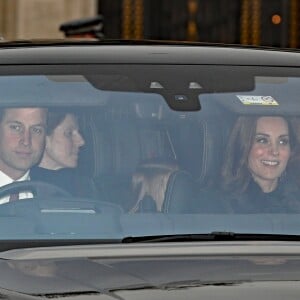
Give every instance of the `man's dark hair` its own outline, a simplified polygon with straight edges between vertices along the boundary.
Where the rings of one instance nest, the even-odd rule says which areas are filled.
[[[78,114],[71,109],[65,108],[52,108],[48,109],[47,127],[46,132],[47,136],[51,135],[56,128],[65,118],[67,114],[71,114],[78,118]]]

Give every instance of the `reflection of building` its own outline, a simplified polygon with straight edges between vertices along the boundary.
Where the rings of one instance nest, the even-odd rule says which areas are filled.
[[[239,43],[257,45],[289,47],[300,47],[299,27],[300,21],[300,0],[189,0],[99,0],[99,13],[103,14],[105,19],[104,32],[106,37],[115,38],[136,38],[190,40],[209,42]]]
[[[0,0],[0,36],[2,36],[6,39],[17,39],[40,38],[63,38],[63,33],[59,29],[60,24],[69,20],[93,16],[97,14],[97,10],[98,0]]]
[[[258,45],[289,47],[300,47],[300,0],[0,0],[0,35],[7,39],[48,38],[63,38],[63,33],[58,29],[62,23],[82,18],[92,17],[101,14],[104,18],[104,33],[106,38],[151,39],[161,39],[186,40],[208,42],[235,43]]]

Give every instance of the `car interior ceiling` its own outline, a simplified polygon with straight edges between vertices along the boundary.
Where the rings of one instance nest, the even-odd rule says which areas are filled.
[[[180,112],[175,112],[168,109],[160,114],[156,113],[161,109],[161,103],[149,105],[142,101],[138,102],[134,101],[130,105],[121,101],[111,101],[105,106],[99,107],[99,110],[91,113],[84,120],[84,135],[86,142],[80,154],[78,172],[89,175],[93,180],[99,192],[99,199],[120,205],[126,213],[134,204],[131,185],[133,173],[141,162],[153,159],[176,161],[180,168],[170,177],[165,198],[164,212],[180,212],[180,203],[179,198],[189,191],[189,185],[193,181],[195,186],[200,187],[215,184],[220,168],[224,146],[229,130],[225,125],[227,121],[223,114],[224,127],[216,121],[216,115],[204,114],[201,118]],[[220,128],[225,129],[220,132]]]

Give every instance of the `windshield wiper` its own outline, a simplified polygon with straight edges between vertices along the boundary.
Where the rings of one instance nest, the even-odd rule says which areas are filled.
[[[252,241],[256,240],[271,241],[300,241],[300,235],[273,234],[257,234],[239,233],[223,231],[215,231],[210,233],[204,234],[183,234],[167,235],[145,236],[129,236],[122,239],[122,243],[127,243],[152,242],[156,243],[163,242],[182,242],[205,241]]]
[[[4,251],[19,249],[29,248],[33,248],[63,246],[73,246],[88,245],[111,244],[118,244],[121,242],[120,239],[49,239],[41,240],[43,239],[29,240],[24,239],[22,240],[0,240],[0,253]]]

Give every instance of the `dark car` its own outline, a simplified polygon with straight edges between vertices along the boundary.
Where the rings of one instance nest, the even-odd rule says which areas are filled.
[[[0,248],[0,297],[6,299],[200,299],[299,299],[300,284],[300,53],[295,51],[206,44],[147,41],[22,41],[1,43],[0,50]],[[1,182],[5,172],[3,155],[8,146],[6,133],[7,125],[14,138],[18,136],[29,150],[34,144],[32,135],[38,135],[43,151],[27,173],[26,180],[15,178],[9,185]],[[20,109],[40,109],[47,114],[47,122],[28,131],[18,120],[8,118],[8,113]],[[13,156],[24,163],[19,171],[16,161],[9,161],[21,175],[31,151],[12,149]],[[74,127],[61,129],[61,120],[51,129],[52,116],[66,112]],[[67,152],[66,139],[76,138],[76,150]],[[60,139],[53,138],[58,127],[62,133]],[[56,162],[51,164],[44,162],[45,156]],[[31,123],[31,117],[25,114],[26,122]],[[21,199],[12,201],[15,194]]]

